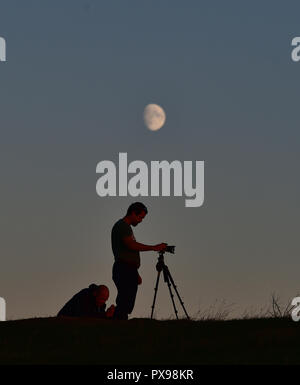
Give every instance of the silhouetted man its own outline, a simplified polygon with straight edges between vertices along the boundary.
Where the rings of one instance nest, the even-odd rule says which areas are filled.
[[[109,289],[105,285],[101,285],[91,284],[89,287],[82,290],[71,298],[63,307],[59,312],[57,316],[82,317],[112,318],[114,310],[114,304],[106,311],[106,302],[109,297]]]
[[[167,243],[162,243],[155,245],[147,245],[136,242],[131,226],[137,226],[144,218],[148,212],[146,206],[140,202],[136,202],[129,206],[126,216],[115,223],[112,229],[111,238],[112,248],[115,260],[113,267],[113,280],[117,288],[118,292],[116,300],[116,307],[113,318],[118,319],[127,320],[134,307],[138,284],[141,284],[142,280],[138,273],[138,269],[140,266],[140,251],[162,251],[166,249]]]

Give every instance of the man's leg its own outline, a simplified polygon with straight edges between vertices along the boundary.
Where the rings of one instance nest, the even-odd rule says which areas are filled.
[[[137,270],[120,263],[115,263],[113,267],[113,279],[118,291],[118,294],[116,300],[116,308],[114,314],[114,318],[127,320],[129,315],[132,311],[134,307],[137,290],[138,285],[137,282],[137,276],[138,278]]]

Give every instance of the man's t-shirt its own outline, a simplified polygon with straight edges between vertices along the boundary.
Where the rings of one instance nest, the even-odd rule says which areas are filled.
[[[126,223],[123,219],[119,219],[114,225],[112,229],[111,236],[111,241],[113,253],[116,261],[120,261],[132,266],[139,268],[140,264],[140,255],[139,251],[130,250],[124,243],[123,238],[133,235],[133,232],[130,225]]]

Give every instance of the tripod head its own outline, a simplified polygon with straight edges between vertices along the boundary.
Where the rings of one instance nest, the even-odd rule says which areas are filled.
[[[156,265],[156,269],[158,272],[162,270],[165,265],[164,260],[164,254],[165,252],[169,252],[173,254],[175,253],[175,246],[167,246],[165,250],[164,251],[160,251],[159,254],[158,261]]]
[[[159,252],[159,254],[158,261],[156,265],[156,269],[158,272],[162,271],[163,267],[165,266],[164,259],[164,252],[160,251],[162,252]]]

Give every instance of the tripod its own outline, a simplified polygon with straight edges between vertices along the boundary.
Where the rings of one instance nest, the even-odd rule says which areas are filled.
[[[159,254],[158,261],[156,265],[156,269],[158,273],[156,282],[155,291],[152,307],[151,315],[151,319],[153,319],[153,315],[156,299],[158,288],[160,276],[161,271],[163,271],[164,281],[167,283],[169,290],[170,295],[175,313],[177,320],[178,318],[178,313],[174,300],[174,296],[172,290],[171,284],[172,284],[175,291],[184,311],[187,318],[188,319],[190,319],[184,306],[184,304],[178,292],[175,284],[167,265],[165,265],[164,260],[164,251],[160,251]]]

